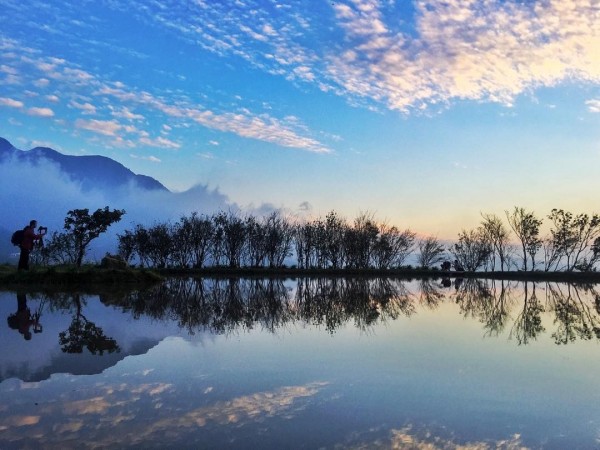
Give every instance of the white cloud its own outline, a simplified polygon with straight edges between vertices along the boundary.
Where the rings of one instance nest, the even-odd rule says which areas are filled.
[[[143,160],[149,161],[155,163],[161,163],[162,161],[158,158],[154,156],[139,156],[134,154],[130,154],[130,157],[134,159]]]
[[[76,109],[81,110],[84,115],[89,115],[96,114],[96,107],[88,102],[83,103],[79,103],[75,101],[71,101],[68,105]]]
[[[116,136],[118,131],[122,129],[122,126],[118,122],[114,121],[95,120],[95,119],[86,120],[82,119],[76,119],[75,125],[77,128],[82,129],[106,136]]]
[[[586,101],[586,105],[588,106],[588,110],[593,113],[600,113],[600,99],[594,99]]]
[[[115,117],[124,119],[129,120],[143,120],[144,116],[140,114],[134,113],[128,108],[126,107],[122,107],[119,109],[113,109],[112,114]]]
[[[23,108],[24,105],[23,102],[10,98],[0,97],[0,106],[5,106],[15,108]]]
[[[49,108],[45,107],[32,107],[27,110],[27,114],[32,115],[30,116],[45,117],[52,117],[55,115],[53,110]]]
[[[158,137],[153,139],[146,137],[141,137],[139,140],[140,144],[155,147],[177,149],[181,147],[181,145],[177,143],[163,137]]]

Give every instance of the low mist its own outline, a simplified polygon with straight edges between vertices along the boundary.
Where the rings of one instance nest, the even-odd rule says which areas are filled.
[[[194,212],[209,214],[219,210],[238,209],[238,207],[216,189],[210,189],[206,186],[198,185],[182,193],[174,193],[166,191],[148,191],[131,185],[112,189],[94,190],[83,190],[80,184],[71,180],[56,164],[47,161],[43,163],[32,164],[14,159],[9,159],[0,163],[0,202],[3,206],[0,216],[0,261],[10,259],[9,255],[19,250],[10,244],[10,235],[14,230],[25,227],[31,219],[36,219],[39,225],[48,227],[48,233],[63,230],[64,218],[69,210],[87,208],[92,212],[107,205],[112,209],[124,209],[126,213],[120,222],[111,226],[106,234],[91,243],[88,256],[89,260],[99,260],[107,251],[114,252],[117,247],[117,234],[139,223],[146,225],[159,221],[177,221],[182,215]]]

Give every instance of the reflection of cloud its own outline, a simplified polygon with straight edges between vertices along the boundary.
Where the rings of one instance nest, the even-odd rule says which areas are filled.
[[[312,383],[302,386],[283,387],[274,391],[256,393],[251,395],[239,397],[229,401],[219,402],[209,406],[198,408],[178,417],[172,417],[155,422],[139,433],[138,438],[144,438],[157,433],[161,434],[166,431],[172,432],[179,430],[206,426],[210,422],[222,425],[252,421],[265,416],[275,416],[285,413],[288,418],[293,405],[299,399],[316,395],[326,383]]]
[[[410,425],[400,429],[391,429],[389,432],[390,435],[388,439],[383,439],[379,438],[372,441],[365,442],[364,436],[355,440],[359,441],[352,444],[344,443],[343,448],[360,449],[366,448],[375,450],[382,449],[425,450],[528,450],[521,442],[520,435],[516,434],[506,439],[496,441],[457,443],[452,440],[439,437],[431,430],[425,429],[418,432],[414,431]],[[380,431],[379,428],[368,432],[376,431]]]
[[[28,436],[35,437],[36,446],[43,447],[54,446],[68,439],[76,440],[81,447],[125,446],[140,445],[151,442],[158,446],[165,437],[171,443],[197,431],[198,427],[213,425],[222,426],[232,424],[240,425],[269,417],[282,416],[290,418],[305,405],[298,401],[317,395],[326,383],[315,382],[304,385],[283,387],[270,391],[251,394],[185,411],[181,403],[174,404],[173,399],[165,398],[173,393],[173,387],[166,383],[149,383],[133,386],[124,383],[115,385],[97,385],[94,390],[101,395],[85,399],[49,402],[39,409],[45,420],[40,422],[40,416],[14,415],[0,419],[0,425],[4,440],[22,438],[22,426],[28,425]],[[75,396],[77,392],[64,395]]]
[[[102,414],[106,412],[111,405],[102,397],[97,397],[89,399],[76,401],[65,403],[63,406],[64,411],[68,414],[73,415],[96,414]]]
[[[0,423],[0,430],[5,430],[11,427],[18,427],[35,425],[39,423],[41,417],[32,415],[15,415],[2,419]]]

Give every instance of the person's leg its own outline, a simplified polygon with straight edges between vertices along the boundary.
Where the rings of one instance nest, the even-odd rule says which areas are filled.
[[[25,249],[21,248],[21,251],[18,266],[18,270],[29,270],[29,251]]]

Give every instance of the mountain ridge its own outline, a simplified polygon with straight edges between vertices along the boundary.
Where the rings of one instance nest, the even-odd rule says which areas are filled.
[[[169,190],[157,180],[149,176],[136,174],[122,164],[108,157],[97,155],[66,155],[48,147],[36,147],[26,151],[17,148],[5,138],[0,137],[0,161],[4,161],[10,157],[15,157],[21,161],[37,164],[43,161],[50,161],[56,163],[62,172],[66,174],[74,181],[81,183],[82,189],[86,191],[94,189],[113,189],[123,187],[132,184],[141,189],[152,191],[163,191],[168,192]]]

